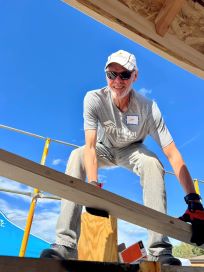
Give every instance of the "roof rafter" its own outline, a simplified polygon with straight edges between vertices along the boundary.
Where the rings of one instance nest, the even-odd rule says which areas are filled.
[[[172,22],[181,9],[183,4],[184,4],[185,0],[166,0],[158,15],[155,21],[155,25],[156,31],[159,35],[164,36],[168,30],[169,27]]]
[[[204,55],[179,39],[174,35],[167,32],[164,38],[157,34],[155,28],[155,24],[145,18],[122,3],[118,0],[63,0],[68,4],[100,22],[106,25],[132,40],[148,49],[172,62],[186,70],[204,79]]]

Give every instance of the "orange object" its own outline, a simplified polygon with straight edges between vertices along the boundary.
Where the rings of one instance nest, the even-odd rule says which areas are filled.
[[[147,254],[142,241],[140,241],[136,243],[125,249],[121,252],[119,252],[119,257],[121,262],[128,263],[135,263],[144,258],[145,259],[147,258]]]

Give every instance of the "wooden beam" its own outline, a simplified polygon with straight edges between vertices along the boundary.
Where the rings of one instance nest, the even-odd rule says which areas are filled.
[[[115,272],[144,272],[149,272],[147,271],[156,272],[160,272],[155,270],[139,270],[139,264],[131,265],[127,264],[109,263],[100,262],[80,261],[68,260],[70,261],[63,261],[51,259],[24,258],[16,257],[0,256],[0,271],[3,272],[61,272],[86,272],[84,271],[93,272],[108,272],[106,271]]]
[[[118,252],[117,229],[117,219],[111,216],[108,218],[94,216],[86,212],[84,212],[81,217],[81,227],[80,238],[78,244],[78,260],[94,261],[113,262],[118,262]]]
[[[35,188],[42,190],[83,205],[107,210],[111,215],[129,222],[152,230],[156,232],[164,234],[184,242],[190,243],[191,231],[191,226],[188,224],[182,221],[141,205],[117,195],[105,190],[100,190],[97,188],[80,180],[36,163],[22,157],[0,149],[0,175],[9,179],[24,183]]]
[[[155,30],[155,25],[117,0],[63,0],[68,4],[100,22],[106,25],[139,44],[159,55],[174,63],[184,69],[204,79],[204,55],[180,40],[174,35],[167,33],[164,38],[158,35]]]
[[[165,266],[161,266],[159,262],[150,262],[146,261],[138,264],[125,264],[110,262],[95,262],[87,261],[65,260],[44,259],[34,258],[16,257],[4,256],[0,256],[0,271],[5,272],[49,272],[80,272],[84,271],[93,272],[139,272],[203,272],[203,267],[193,267]]]
[[[176,267],[174,266],[162,266],[161,272],[202,272],[204,271],[203,267],[199,267],[185,266],[179,266],[181,267],[177,266]]]
[[[169,28],[169,27],[176,16],[180,11],[185,1],[186,0],[166,0],[158,15],[155,21],[155,25],[156,31],[159,35],[164,36],[168,30]]]

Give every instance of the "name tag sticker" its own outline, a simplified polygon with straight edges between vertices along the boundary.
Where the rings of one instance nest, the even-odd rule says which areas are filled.
[[[127,115],[127,119],[126,120],[128,125],[138,125],[139,121],[139,116],[137,115]]]

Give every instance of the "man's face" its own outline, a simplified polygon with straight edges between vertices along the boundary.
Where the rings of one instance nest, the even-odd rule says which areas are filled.
[[[114,78],[116,79],[111,79],[106,76],[108,86],[109,86],[112,92],[113,98],[121,99],[127,96],[129,93],[132,87],[133,82],[136,80],[137,76],[137,72],[135,71],[133,71],[129,79],[121,79],[121,77],[119,75]],[[116,63],[112,63],[107,67],[106,71],[120,73],[128,71],[127,69],[126,69],[122,66]]]

